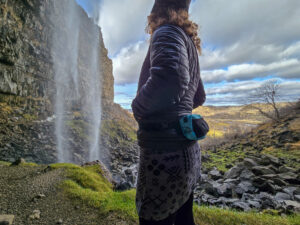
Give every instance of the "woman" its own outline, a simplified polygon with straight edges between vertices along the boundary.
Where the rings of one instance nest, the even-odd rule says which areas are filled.
[[[180,117],[191,113],[193,109],[203,104],[205,100],[205,94],[203,84],[200,77],[200,70],[197,51],[201,54],[200,39],[197,34],[198,25],[189,20],[188,13],[190,0],[156,0],[148,19],[148,32],[152,35],[147,55],[143,64],[138,85],[137,95],[131,104],[134,116],[139,125],[137,135],[140,148],[140,159],[138,173],[136,200],[136,205],[141,225],[156,224],[170,225],[175,223],[177,225],[194,225],[192,209],[193,199],[193,190],[200,176],[200,148],[197,141],[188,140],[183,135],[178,121]]]

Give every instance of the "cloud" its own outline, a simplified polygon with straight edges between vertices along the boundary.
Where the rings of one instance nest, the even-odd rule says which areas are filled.
[[[150,12],[153,3],[152,1],[138,0],[102,0],[100,10],[100,19],[99,24],[102,29],[105,44],[108,49],[110,55],[114,55],[120,51],[123,47],[141,40],[146,38],[145,30],[147,19],[147,17]]]
[[[200,25],[201,29],[200,33],[205,44],[219,47],[232,45],[238,41],[249,40],[250,38],[254,42],[267,44],[272,43],[278,45],[288,45],[292,42],[298,41],[300,36],[299,22],[299,17],[300,1],[296,0],[232,0],[229,5],[227,0],[207,0],[203,1],[195,1],[191,10],[192,18]]]
[[[231,0],[229,5],[228,0],[198,0],[192,2],[190,13],[193,20],[200,25],[200,35],[203,46],[203,54],[199,57],[201,69],[201,75],[206,89],[209,94],[207,102],[211,104],[240,104],[245,96],[245,91],[258,86],[262,81],[253,80],[258,78],[263,79],[267,77],[276,77],[280,78],[287,96],[295,99],[300,90],[298,81],[300,77],[300,0]],[[145,33],[146,20],[154,1],[138,0],[76,0],[87,2],[91,5],[100,3],[99,8],[100,14],[99,21],[102,31],[105,44],[113,61],[113,65],[116,87],[124,86],[137,83],[142,65],[148,46],[148,37]],[[134,97],[134,92],[125,89],[129,96],[116,92],[123,104],[130,101],[130,96]]]
[[[219,69],[207,71],[202,71],[202,77],[204,82],[211,83],[215,83],[223,81],[246,80],[260,77],[264,77],[270,75],[276,75],[276,77],[285,78],[295,78],[299,77],[300,73],[300,61],[297,59],[290,59],[288,60],[284,60],[263,65],[264,64],[246,64],[232,65],[225,69]]]
[[[113,58],[113,71],[115,79],[115,84],[119,85],[120,84],[133,83],[137,82],[143,62],[146,56],[149,44],[145,41],[140,41],[135,44],[127,46],[121,49],[120,53]]]
[[[229,82],[215,87],[211,87],[206,89],[207,99],[204,105],[215,105],[242,104],[246,104],[250,103],[249,101],[249,97],[253,92],[267,81],[257,81],[251,80],[253,81]],[[299,99],[300,93],[300,81],[287,81],[279,79],[280,83],[279,90],[280,99],[283,101],[289,101]]]

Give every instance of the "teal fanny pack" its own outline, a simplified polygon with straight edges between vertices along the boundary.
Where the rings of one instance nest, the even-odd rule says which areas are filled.
[[[189,114],[191,115],[186,115],[181,117],[180,120],[180,126],[184,136],[188,139],[191,140],[200,140],[205,138],[208,131],[209,131],[209,127],[206,121],[200,116],[202,115],[194,114]]]

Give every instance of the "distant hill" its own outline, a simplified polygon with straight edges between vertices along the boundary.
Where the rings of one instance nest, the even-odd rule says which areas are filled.
[[[218,138],[222,137],[227,134],[235,133],[236,132],[243,133],[248,131],[252,128],[257,126],[259,124],[266,121],[266,117],[260,114],[253,106],[258,106],[266,112],[271,112],[272,108],[266,104],[248,104],[250,105],[232,106],[201,106],[197,108],[192,112],[195,114],[199,114],[203,116],[207,121],[210,127],[209,137]],[[289,105],[290,103],[285,102],[281,103],[278,103],[278,108],[281,109]]]
[[[226,166],[229,167],[229,164],[233,164],[237,161],[242,160],[246,155],[269,154],[285,159],[288,165],[295,168],[300,168],[300,104],[299,102],[293,107],[287,107],[281,120],[277,122],[271,121],[263,122],[247,133],[238,133],[226,136],[218,141],[215,138],[215,142],[205,143],[200,141],[200,144],[205,147],[207,151],[204,151],[203,154],[210,154],[214,157],[206,164],[207,167],[218,166],[223,170],[226,170]],[[235,110],[230,110],[233,115]],[[209,120],[211,117],[207,116]],[[212,122],[216,124],[217,122]]]

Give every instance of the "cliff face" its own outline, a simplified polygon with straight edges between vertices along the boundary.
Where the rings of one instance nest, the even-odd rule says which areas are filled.
[[[76,62],[78,66],[79,91],[83,93],[91,91],[87,81],[91,77],[90,58],[88,54],[96,48],[99,59],[99,73],[102,89],[101,93],[102,115],[101,151],[105,156],[106,164],[109,168],[111,159],[125,157],[127,150],[132,155],[136,155],[137,147],[134,135],[136,124],[131,115],[113,102],[114,96],[114,79],[112,73],[112,62],[107,55],[107,50],[104,45],[101,30],[73,0],[19,0],[15,1],[7,0],[0,0],[0,131],[0,160],[13,161],[20,157],[24,158],[28,161],[40,163],[52,163],[57,161],[57,155],[54,118],[55,100],[57,82],[55,78],[55,64],[60,55],[53,55],[53,44],[59,47],[62,52],[69,47],[67,42],[62,42],[68,40],[67,27],[67,22],[63,14],[68,10],[67,4],[76,11],[76,20],[80,23],[78,27],[78,57]],[[68,134],[66,138],[72,150],[72,160],[76,163],[82,163],[86,161],[90,138],[86,131],[90,128],[89,122],[84,111],[89,111],[89,107],[84,107],[79,103],[87,101],[87,97],[72,105],[67,115],[66,124]],[[111,168],[117,170],[121,164],[117,164]],[[58,36],[56,40],[52,38],[58,30]],[[132,132],[129,136],[123,133],[129,130]],[[72,87],[72,82],[67,83]]]
[[[21,0],[16,1],[0,0],[0,7],[0,102],[8,101],[12,104],[17,104],[24,105],[29,113],[48,116],[53,114],[53,105],[55,90],[53,64],[51,56],[51,45],[54,29],[53,21],[50,17],[54,15],[59,22],[64,25],[63,10],[61,1]],[[94,46],[89,45],[94,42],[94,36],[90,35],[92,29],[96,30],[99,41],[99,45],[101,72],[101,80],[103,87],[102,95],[103,103],[112,103],[114,96],[113,89],[112,62],[107,56],[107,51],[104,45],[100,28],[96,27],[86,14],[83,9],[76,5],[77,15],[79,15],[80,26],[79,33],[79,55],[78,60],[79,64],[78,71],[79,76],[85,76],[89,68],[85,68],[86,62],[86,52],[90,51]],[[61,31],[62,40],[64,37],[64,27],[61,27]],[[40,110],[35,110],[34,106],[38,106]],[[77,3],[71,1],[74,5]]]

